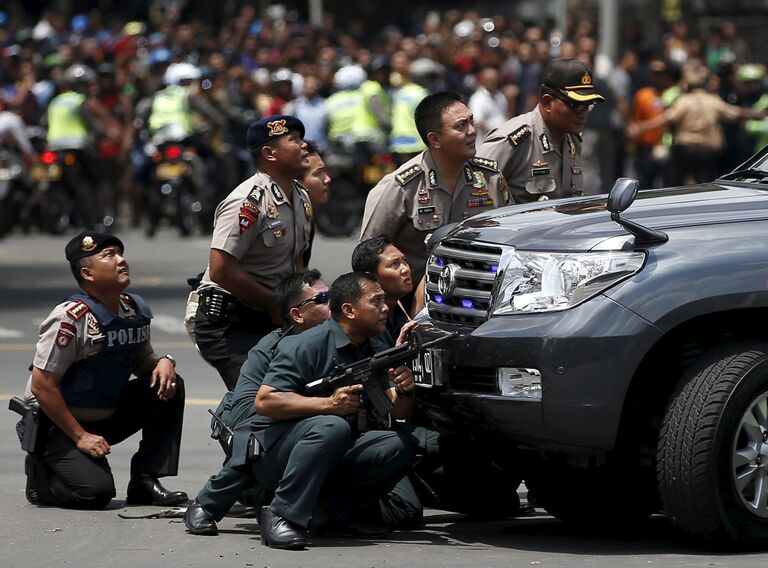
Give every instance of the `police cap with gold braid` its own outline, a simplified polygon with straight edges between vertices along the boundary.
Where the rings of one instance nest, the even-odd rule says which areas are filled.
[[[124,246],[122,241],[114,235],[92,231],[83,231],[68,242],[65,248],[66,259],[71,262],[96,254],[108,246],[115,245],[124,251]]]

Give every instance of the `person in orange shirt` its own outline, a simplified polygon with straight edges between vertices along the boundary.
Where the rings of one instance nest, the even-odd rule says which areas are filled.
[[[636,147],[635,158],[636,174],[642,188],[654,188],[661,187],[663,183],[663,175],[668,155],[668,146],[664,143],[663,138],[665,127],[659,127],[638,135],[632,139]],[[631,122],[643,122],[662,114],[665,108],[661,95],[673,82],[673,77],[668,66],[663,60],[653,59],[649,65],[651,72],[651,84],[638,90],[633,99]]]

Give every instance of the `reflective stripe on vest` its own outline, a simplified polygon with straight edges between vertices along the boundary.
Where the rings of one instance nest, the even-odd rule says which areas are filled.
[[[415,124],[414,113],[417,105],[428,93],[426,89],[414,83],[410,83],[397,90],[393,96],[392,105],[392,125],[390,151],[397,153],[417,153],[427,148],[422,141]]]
[[[85,99],[85,95],[70,90],[57,96],[50,103],[48,109],[48,130],[46,138],[49,144],[64,140],[73,141],[82,141],[87,138],[88,132],[79,111]]]

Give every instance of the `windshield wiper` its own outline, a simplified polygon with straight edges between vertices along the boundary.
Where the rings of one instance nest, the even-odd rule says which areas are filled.
[[[750,168],[751,169],[737,170],[732,172],[721,176],[717,179],[730,179],[745,178],[762,179],[768,176],[768,171]]]

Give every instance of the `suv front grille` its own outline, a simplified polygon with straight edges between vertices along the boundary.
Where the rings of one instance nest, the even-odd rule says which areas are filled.
[[[488,308],[501,254],[501,248],[449,239],[442,242],[433,252],[428,262],[426,285],[427,305],[430,316],[436,320],[473,326],[478,326],[486,320]]]
[[[451,369],[449,376],[449,385],[452,390],[485,394],[499,394],[495,368],[486,368],[462,366],[456,366]]]

